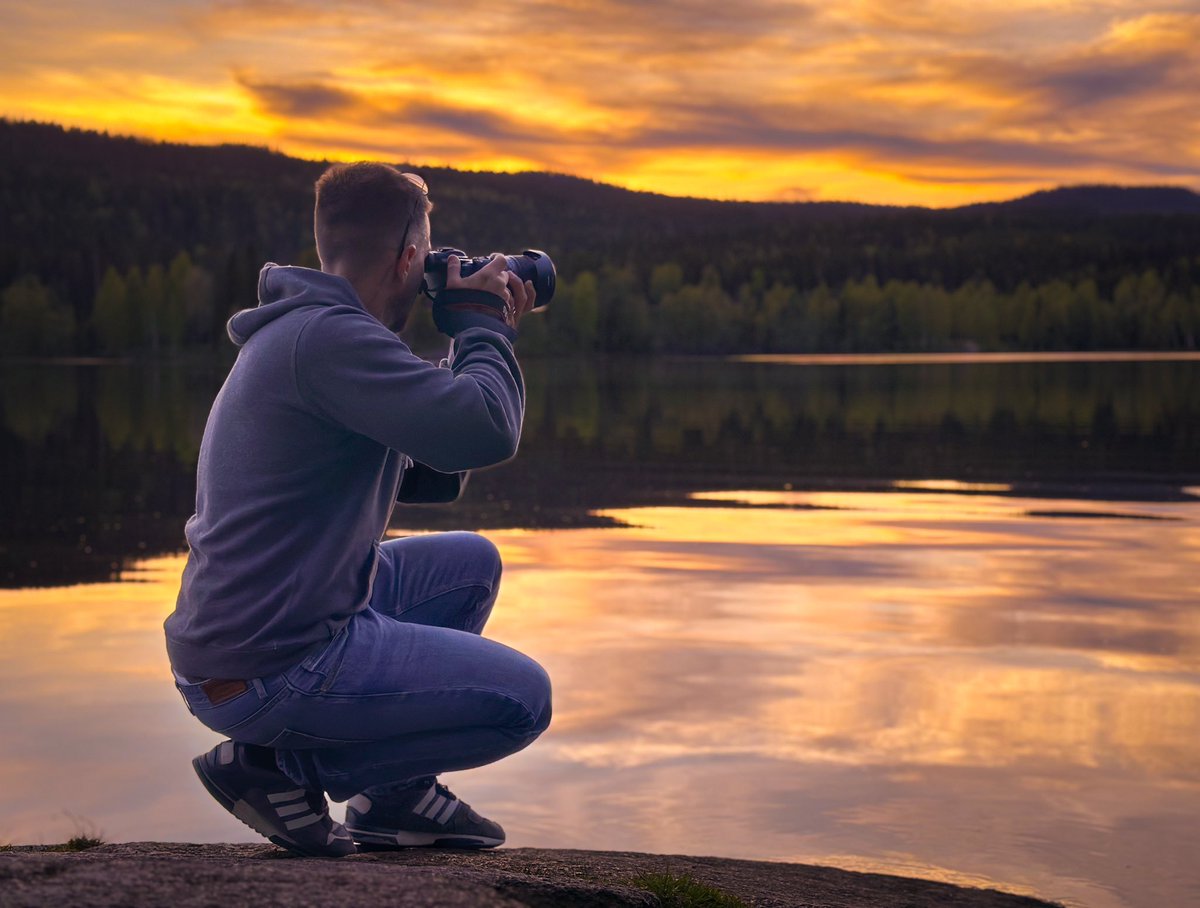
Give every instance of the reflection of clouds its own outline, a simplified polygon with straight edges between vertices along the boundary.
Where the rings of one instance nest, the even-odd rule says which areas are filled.
[[[1194,779],[1193,737],[1200,724],[1200,692],[1192,676],[1200,635],[1179,590],[1189,584],[1183,521],[1142,531],[1122,521],[1065,520],[1047,525],[1021,518],[1029,503],[1015,498],[912,494],[710,493],[697,498],[829,510],[626,509],[609,515],[633,525],[630,529],[551,536],[528,533],[501,537],[509,569],[505,590],[520,612],[499,612],[496,620],[517,637],[550,633],[570,651],[561,664],[549,653],[558,692],[561,755],[594,766],[634,766],[685,755],[755,753],[796,761],[1012,766],[1041,762],[1088,768],[1112,759],[1167,777]],[[596,565],[593,573],[574,571],[566,585],[547,584],[543,565],[564,561]],[[1172,517],[1191,512],[1189,505],[1138,505]]]
[[[175,603],[182,557],[151,560],[126,577],[140,582],[0,591],[0,726],[4,731],[0,752],[0,841],[58,842],[75,833],[75,822],[65,812],[91,820],[109,839],[219,841],[230,837],[219,808],[211,811],[202,791],[196,792],[186,774],[191,756],[210,746],[214,736],[190,719],[171,683],[160,625]]]
[[[884,493],[728,492],[697,494],[697,506],[608,511],[628,527],[552,532],[519,530],[491,533],[506,561],[503,590],[487,634],[538,658],[554,678],[557,714],[544,739],[525,752],[453,780],[465,798],[507,824],[512,843],[817,860],[1030,889],[1098,908],[1172,903],[1188,879],[1189,826],[1199,808],[1200,618],[1196,611],[1197,512],[1195,502],[1121,504],[1169,520],[1029,519],[1029,500],[986,494],[947,494],[908,489]],[[122,584],[0,592],[0,722],[22,731],[0,744],[0,837],[62,838],[70,824],[49,814],[59,806],[90,818],[112,838],[249,839],[198,789],[186,762],[213,739],[183,709],[167,678],[160,626],[174,599],[182,558],[147,561]]]

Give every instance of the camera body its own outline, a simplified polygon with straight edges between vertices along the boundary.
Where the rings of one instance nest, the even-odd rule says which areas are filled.
[[[548,305],[554,295],[556,284],[556,269],[550,257],[544,251],[528,249],[517,255],[504,255],[508,270],[516,274],[522,282],[531,281],[535,292],[535,303],[532,311],[537,311]],[[431,294],[435,294],[445,288],[447,277],[447,260],[452,254],[460,259],[460,276],[467,277],[486,266],[491,260],[490,256],[469,257],[464,251],[450,247],[442,247],[428,253],[424,263],[425,284]]]

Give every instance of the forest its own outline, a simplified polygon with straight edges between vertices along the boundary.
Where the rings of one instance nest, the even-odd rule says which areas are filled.
[[[549,310],[522,323],[521,350],[529,354],[605,352],[652,353],[1007,351],[1019,350],[1195,349],[1200,338],[1200,196],[1182,188],[1069,187],[1010,201],[943,210],[836,203],[721,202],[633,192],[572,177],[543,173],[499,174],[416,167],[432,186],[434,245],[455,245],[473,254],[536,247],[548,251],[559,267],[559,290]],[[0,121],[0,354],[19,357],[82,356],[163,357],[183,351],[229,347],[223,325],[232,312],[255,304],[256,274],[265,260],[317,267],[311,235],[312,184],[326,165],[245,146],[204,147],[150,142],[40,123]],[[421,351],[443,346],[424,307],[405,331],[411,346]]]

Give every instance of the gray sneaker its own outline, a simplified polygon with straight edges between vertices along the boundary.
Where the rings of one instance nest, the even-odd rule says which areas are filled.
[[[302,789],[274,766],[268,750],[226,740],[192,761],[196,772],[204,786],[217,801],[243,823],[281,847],[303,856],[340,857],[356,853],[356,847],[345,827],[329,818],[327,802],[322,792]]]
[[[500,846],[505,840],[504,830],[497,823],[482,817],[431,776],[413,785],[392,788],[382,787],[355,796],[348,800],[345,825],[354,840],[365,846],[393,848],[419,846],[482,848]]]

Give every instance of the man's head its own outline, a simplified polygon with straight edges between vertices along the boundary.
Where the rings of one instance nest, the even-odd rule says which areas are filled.
[[[314,233],[322,270],[345,277],[355,288],[367,309],[389,328],[398,331],[406,321],[421,285],[423,260],[430,247],[428,212],[432,209],[422,180],[383,163],[360,162],[330,166],[315,183]]]

